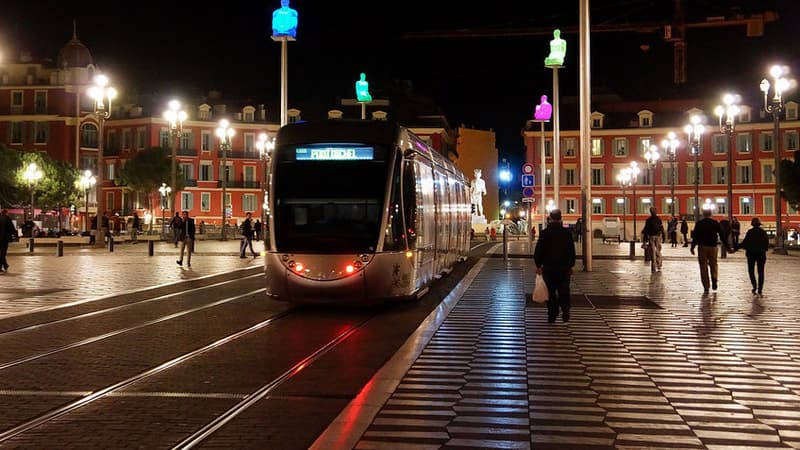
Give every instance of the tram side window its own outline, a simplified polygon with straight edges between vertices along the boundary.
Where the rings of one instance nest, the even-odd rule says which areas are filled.
[[[403,187],[403,183],[401,183],[401,167],[400,163],[402,159],[399,154],[392,171],[392,176],[391,193],[389,203],[387,210],[387,223],[386,234],[384,240],[384,251],[403,251],[406,249],[404,228],[403,225],[403,208],[401,194]]]
[[[405,223],[408,240],[409,248],[416,248],[417,234],[417,217],[418,213],[417,202],[418,188],[415,164],[411,161],[406,161],[404,166],[402,187],[403,191],[403,210],[405,217]]]

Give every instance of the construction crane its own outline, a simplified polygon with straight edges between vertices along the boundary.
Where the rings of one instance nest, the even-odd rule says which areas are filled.
[[[777,12],[767,11],[745,15],[737,14],[731,17],[719,16],[706,17],[703,21],[686,23],[683,5],[684,0],[674,0],[673,18],[670,23],[653,21],[649,22],[618,24],[600,24],[591,26],[591,33],[628,32],[645,34],[661,33],[664,40],[673,44],[673,84],[685,84],[687,80],[687,71],[686,67],[687,51],[686,32],[690,29],[698,29],[745,26],[747,37],[763,37],[765,25],[779,19]],[[552,35],[552,28],[468,28],[448,31],[434,31],[407,33],[403,38],[410,39],[473,38],[543,36]],[[577,26],[560,27],[561,34],[577,34],[578,30]]]

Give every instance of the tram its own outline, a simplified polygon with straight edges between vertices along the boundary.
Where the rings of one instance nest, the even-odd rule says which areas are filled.
[[[296,303],[334,304],[339,303],[360,304],[419,298],[427,292],[432,281],[450,272],[456,264],[467,258],[471,225],[471,208],[466,177],[457,167],[405,127],[389,121],[328,120],[285,125],[278,133],[269,170],[268,196],[270,245],[264,257],[267,296],[278,300]]]

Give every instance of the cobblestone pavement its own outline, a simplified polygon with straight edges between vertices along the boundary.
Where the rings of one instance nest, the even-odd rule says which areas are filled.
[[[19,314],[36,309],[51,307],[76,301],[82,301],[226,272],[263,265],[263,257],[239,259],[239,240],[220,241],[200,240],[192,257],[192,268],[186,267],[186,256],[183,267],[178,266],[179,250],[172,243],[154,242],[154,256],[148,256],[148,243],[141,240],[138,244],[124,243],[115,245],[112,253],[107,248],[71,245],[63,245],[63,256],[57,256],[57,246],[34,244],[34,252],[29,252],[26,240],[12,244],[9,250],[9,272],[0,273],[0,317]],[[262,242],[254,242],[254,249],[262,248]]]
[[[685,248],[666,248],[663,271],[650,274],[649,265],[619,257],[627,253],[615,245],[598,247],[592,272],[576,271],[573,280],[573,305],[571,322],[547,324],[545,307],[524,302],[524,292],[532,292],[532,259],[503,257],[499,245],[465,277],[463,290],[445,309],[436,311],[317,441],[313,448],[395,449],[400,448],[698,448],[721,449],[754,448],[800,448],[800,323],[797,256],[768,255],[764,298],[752,296],[743,254],[737,253],[720,262],[720,287],[704,296],[696,260]],[[510,255],[527,253],[526,242],[510,242]]]

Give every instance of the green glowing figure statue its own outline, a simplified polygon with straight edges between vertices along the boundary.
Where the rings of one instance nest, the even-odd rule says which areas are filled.
[[[560,30],[558,29],[553,31],[554,39],[550,41],[550,54],[545,60],[545,66],[550,67],[563,66],[563,64],[566,52],[566,41],[560,38]]]
[[[372,101],[372,98],[369,92],[369,84],[365,78],[365,73],[360,73],[360,80],[357,81],[355,85],[357,101],[367,103]]]

